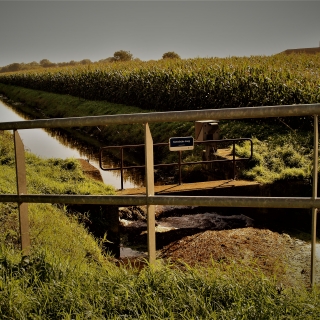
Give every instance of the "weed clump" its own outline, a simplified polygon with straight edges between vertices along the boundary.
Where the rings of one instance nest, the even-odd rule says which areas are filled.
[[[229,137],[239,136],[244,131],[253,141],[253,156],[246,168],[238,174],[244,179],[254,180],[264,184],[271,184],[277,181],[282,181],[303,180],[310,181],[313,157],[313,134],[312,130],[306,130],[305,128],[289,129],[273,120],[273,128],[270,134],[270,121],[259,121],[259,123],[252,124],[254,121],[232,121],[228,123],[223,123],[222,128],[223,134]],[[236,155],[240,157],[250,157],[251,151],[251,146],[249,140],[236,145]]]

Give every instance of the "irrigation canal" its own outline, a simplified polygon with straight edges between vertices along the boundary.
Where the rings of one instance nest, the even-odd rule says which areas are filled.
[[[84,159],[89,160],[89,163],[99,170],[105,184],[112,185],[117,189],[121,188],[120,171],[104,171],[99,168],[99,155],[88,145],[84,146],[59,131],[50,131],[42,129],[27,129],[18,131],[23,141],[26,150],[43,158],[60,158],[64,159],[69,158]],[[14,106],[7,102],[4,97],[0,95],[0,121],[5,122],[29,120],[28,116],[19,113]],[[133,188],[141,186],[142,183],[137,175],[130,171],[126,171],[124,178],[124,188]],[[109,160],[108,166],[113,167],[117,166],[111,158]]]
[[[18,131],[25,145],[25,149],[43,158],[60,158],[64,159],[69,158],[84,159],[89,160],[89,163],[99,170],[104,183],[114,186],[118,191],[117,194],[122,195],[127,194],[136,195],[145,193],[145,189],[142,185],[142,179],[138,177],[136,173],[129,171],[126,172],[124,178],[124,190],[119,190],[121,188],[120,173],[117,171],[104,171],[99,168],[99,156],[92,146],[84,146],[65,134],[58,131],[52,131],[41,129],[26,129]],[[261,186],[254,182],[250,182],[226,180],[224,181],[214,181],[191,184],[175,185],[155,186],[155,194],[175,194],[186,195],[191,193],[195,195],[199,193],[202,195],[248,195],[248,190],[251,195],[258,193],[261,194]],[[29,120],[30,118],[17,110],[14,103],[8,102],[6,98],[0,95],[0,121],[5,122]],[[121,257],[134,256],[141,253],[126,247],[121,247]],[[317,244],[316,254],[318,261],[320,258],[320,248]],[[110,157],[110,167],[118,166]],[[310,251],[309,246],[305,251]]]

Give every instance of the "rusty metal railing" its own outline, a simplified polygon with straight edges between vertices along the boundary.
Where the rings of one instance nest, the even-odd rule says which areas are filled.
[[[232,143],[232,159],[220,159],[208,160],[194,161],[182,162],[182,151],[174,151],[178,153],[178,162],[170,163],[166,163],[154,164],[154,167],[167,167],[174,166],[178,167],[179,177],[179,185],[183,184],[182,183],[182,166],[201,164],[209,164],[219,162],[233,162],[233,179],[235,179],[236,171],[236,162],[241,161],[248,161],[252,159],[253,153],[253,143],[252,139],[248,138],[240,138],[236,139],[211,140],[201,141],[195,141],[194,143],[195,145],[208,144],[208,145],[215,144],[223,144]],[[109,146],[101,147],[99,154],[99,165],[102,170],[107,171],[120,171],[121,190],[123,190],[124,181],[124,170],[128,170],[141,168],[145,168],[145,165],[132,165],[128,166],[124,164],[124,149],[132,149],[143,148],[146,146],[143,144],[137,144],[135,145]],[[103,162],[103,152],[113,149],[119,149],[120,158],[120,166],[114,167],[104,167]],[[242,142],[245,141],[250,141],[250,157],[236,158],[235,146],[237,142]],[[159,146],[169,146],[169,143],[155,143],[152,147]]]

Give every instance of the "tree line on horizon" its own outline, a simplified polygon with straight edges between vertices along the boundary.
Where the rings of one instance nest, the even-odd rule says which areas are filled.
[[[18,63],[16,62],[5,66],[0,68],[0,73],[13,72],[36,69],[37,68],[43,68],[60,67],[69,66],[84,65],[96,63],[108,63],[126,61],[132,61],[130,60],[140,61],[140,58],[134,58],[130,51],[120,50],[115,52],[113,56],[105,59],[102,59],[96,62],[93,62],[89,59],[84,59],[80,61],[76,61],[72,60],[68,62],[64,62],[54,63],[47,59],[42,59],[39,63],[35,61],[28,63]],[[167,52],[162,55],[162,59],[182,59],[176,52],[170,51],[172,52]]]

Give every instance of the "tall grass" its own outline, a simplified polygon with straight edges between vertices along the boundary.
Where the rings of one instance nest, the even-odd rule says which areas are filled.
[[[141,270],[133,266],[116,265],[112,257],[102,253],[100,244],[75,217],[68,215],[65,208],[47,204],[29,204],[32,249],[30,257],[21,259],[17,222],[17,203],[2,203],[0,207],[0,319],[166,319],[317,319],[320,315],[319,292],[316,288],[310,291],[302,285],[291,287],[279,284],[277,277],[267,277],[254,266],[213,262],[208,268],[192,268],[186,265],[178,267],[163,260],[152,266],[147,265]],[[105,194],[112,192],[108,187],[84,177],[73,159],[65,160],[54,159],[44,160],[27,153],[28,188],[30,193],[49,193],[54,192],[82,194],[98,193]],[[0,134],[0,193],[15,193],[15,175],[14,171],[12,135],[6,132]]]
[[[38,252],[31,257],[29,263],[14,264],[3,249],[0,253],[1,258],[0,313],[3,319],[169,319],[317,319],[320,313],[319,294],[317,289],[310,292],[303,288],[284,288],[277,285],[276,281],[243,266],[233,265],[223,269],[221,265],[214,263],[206,269],[187,268],[186,270],[179,270],[169,265],[147,266],[139,272],[133,268],[116,267],[110,264],[102,266],[94,262],[74,261],[63,260],[58,257],[49,259],[45,252]]]
[[[91,180],[84,175],[77,160],[73,159],[51,159],[45,160],[27,152],[26,155],[27,189],[29,194],[114,194],[114,188],[97,181]],[[54,251],[55,243],[59,237],[53,240],[46,236],[49,227],[50,233],[54,232],[61,236],[65,231],[63,226],[69,221],[66,217],[67,210],[53,205],[43,204],[29,204],[30,222],[33,226],[31,236],[35,242],[51,241],[50,249]],[[11,134],[5,131],[0,133],[0,193],[5,194],[16,194],[16,176],[14,162],[13,138]],[[17,209],[17,204],[13,203],[0,203],[0,240],[5,243],[12,244],[17,248],[19,236],[18,232]],[[66,247],[71,242],[66,241]],[[73,226],[79,225],[75,221]],[[68,231],[71,231],[72,227],[68,227]]]
[[[292,133],[289,133],[285,135],[276,135],[270,136],[266,141],[261,141],[256,138],[253,139],[254,146],[253,159],[252,157],[250,168],[242,172],[241,176],[246,179],[255,180],[262,183],[269,184],[276,181],[305,180],[311,181],[312,172],[313,152],[309,142],[312,137],[311,133],[304,135]],[[250,144],[246,141],[245,143],[236,147],[236,152],[239,156],[246,157],[250,157]]]

